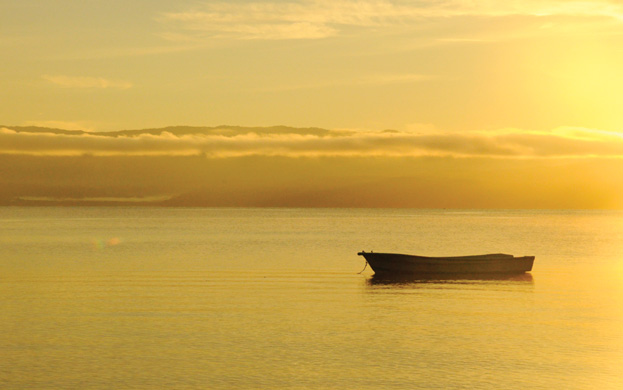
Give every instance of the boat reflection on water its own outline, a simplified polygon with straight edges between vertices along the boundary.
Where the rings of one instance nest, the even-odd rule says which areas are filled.
[[[377,285],[405,285],[430,283],[449,284],[465,284],[494,281],[504,282],[533,283],[533,277],[531,273],[513,274],[493,274],[487,273],[477,274],[473,273],[457,274],[399,274],[385,273],[381,274],[377,273],[367,279],[367,283],[372,286]]]

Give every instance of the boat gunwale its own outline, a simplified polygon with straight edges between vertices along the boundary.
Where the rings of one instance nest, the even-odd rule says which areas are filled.
[[[374,257],[395,258],[418,260],[447,261],[457,261],[466,260],[471,262],[478,261],[494,261],[505,260],[522,259],[534,257],[535,256],[516,256],[508,254],[499,253],[479,255],[457,256],[427,256],[413,255],[398,253],[376,252],[368,252],[362,251],[357,254],[366,258],[367,254]]]

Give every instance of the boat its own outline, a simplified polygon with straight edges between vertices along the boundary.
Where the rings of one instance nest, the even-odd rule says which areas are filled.
[[[444,257],[433,257],[391,253],[379,253],[362,251],[357,254],[363,256],[372,269],[378,274],[408,275],[417,274],[519,274],[532,271],[535,256],[526,256],[516,257],[512,255],[499,253],[479,255]]]

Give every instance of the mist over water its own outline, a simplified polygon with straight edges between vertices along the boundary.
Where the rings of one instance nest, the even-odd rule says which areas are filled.
[[[362,209],[56,208],[6,208],[0,208],[0,386],[7,389],[210,388],[387,388],[552,389],[620,389],[623,385],[619,370],[623,363],[623,214],[619,212]],[[522,277],[493,279],[391,280],[377,278],[369,268],[359,275],[365,261],[355,253],[368,250],[442,256],[501,252],[537,256],[533,272]]]

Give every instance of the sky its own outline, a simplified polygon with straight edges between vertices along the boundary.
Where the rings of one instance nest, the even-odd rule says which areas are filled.
[[[414,1],[318,1],[54,0],[0,0],[0,49],[3,53],[0,87],[0,154],[75,158],[88,154],[100,158],[145,155],[171,158],[201,154],[207,159],[290,158],[329,158],[333,166],[372,157],[393,166],[391,173],[364,178],[356,184],[407,177],[418,181],[416,159],[438,162],[428,166],[439,190],[466,188],[451,179],[461,167],[475,167],[462,178],[469,182],[495,184],[500,178],[543,174],[542,181],[559,183],[547,202],[525,201],[499,189],[508,202],[491,202],[497,207],[555,207],[557,198],[561,207],[623,208],[618,192],[622,183],[623,127],[623,3],[616,1],[569,1],[547,0],[500,1],[482,0]],[[329,130],[330,134],[301,134],[295,131],[220,135],[166,133],[107,137],[96,132],[166,127],[175,125],[200,126],[234,125],[252,127],[290,126],[294,128],[316,127]],[[87,131],[79,136],[16,132],[13,126],[36,126]],[[579,188],[588,195],[574,203],[559,198]],[[479,202],[449,201],[439,206],[484,206]],[[354,177],[361,166],[355,164],[342,177]],[[509,188],[531,183],[529,179],[516,179]],[[400,171],[399,166],[406,161],[410,171]],[[302,177],[312,166],[301,167]],[[399,204],[426,206],[426,202]],[[302,186],[289,179],[289,187]]]
[[[302,1],[70,0],[0,0],[0,49],[3,53],[0,117],[3,125],[39,125],[102,131],[175,125],[316,126],[325,128],[463,131],[505,129],[548,130],[563,126],[575,126],[620,132],[623,125],[620,109],[623,87],[623,3],[616,1],[525,0],[521,1],[457,0],[442,1],[332,0]]]

